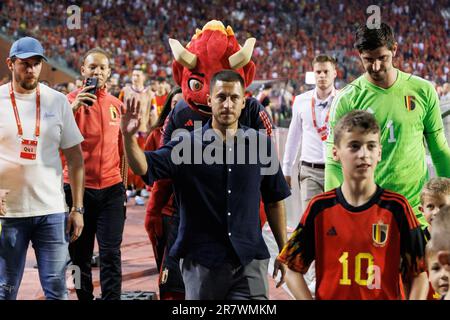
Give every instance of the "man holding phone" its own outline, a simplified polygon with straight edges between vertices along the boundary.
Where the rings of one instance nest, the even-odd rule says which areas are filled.
[[[72,107],[76,121],[85,140],[81,143],[86,169],[86,179],[84,199],[84,221],[85,229],[78,241],[68,247],[73,264],[79,266],[81,270],[81,288],[76,291],[79,300],[90,300],[94,299],[91,269],[91,260],[93,253],[95,236],[99,245],[100,267],[100,281],[103,300],[115,300],[120,299],[121,291],[121,255],[120,248],[125,219],[125,215],[123,207],[125,199],[125,191],[120,173],[122,145],[120,131],[120,111],[121,101],[107,92],[106,83],[111,73],[109,62],[109,54],[100,48],[94,48],[85,54],[81,68],[81,73],[85,81],[85,86],[72,92],[67,96]],[[65,184],[66,200],[69,205],[72,200],[70,194],[70,186]],[[65,174],[65,182],[69,177]]]

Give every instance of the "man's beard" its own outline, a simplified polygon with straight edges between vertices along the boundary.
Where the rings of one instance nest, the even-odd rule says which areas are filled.
[[[38,80],[37,79],[32,82],[21,81],[20,83],[21,87],[27,90],[32,90],[36,88],[38,84]]]
[[[28,80],[28,82],[25,77],[21,77],[19,74],[15,73],[15,79],[19,80],[17,81],[22,88],[26,90],[33,90],[37,87],[38,83],[38,79],[34,79],[33,77],[33,81]]]

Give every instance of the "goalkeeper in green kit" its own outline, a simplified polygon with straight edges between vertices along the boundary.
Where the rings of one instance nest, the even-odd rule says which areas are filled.
[[[437,93],[431,83],[419,77],[405,73],[395,68],[392,61],[396,54],[398,46],[395,40],[391,27],[383,22],[378,29],[370,29],[364,25],[357,29],[355,47],[358,51],[363,65],[366,72],[342,90],[333,101],[330,113],[330,132],[327,142],[327,153],[325,173],[325,191],[332,189],[342,184],[342,172],[340,164],[332,159],[333,133],[333,127],[341,117],[352,110],[359,109],[373,113],[381,128],[382,160],[378,165],[375,172],[376,183],[384,188],[401,194],[407,198],[422,226],[426,227],[427,223],[419,209],[421,189],[428,179],[428,173],[425,155],[424,137],[430,152],[432,160],[438,176],[450,177],[450,150],[446,140],[442,121]],[[352,148],[351,143],[347,148]]]

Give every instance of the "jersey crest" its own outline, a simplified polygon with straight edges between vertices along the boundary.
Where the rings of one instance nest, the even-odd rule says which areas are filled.
[[[372,225],[372,238],[374,246],[379,247],[384,247],[386,243],[388,238],[389,224],[384,224],[383,222],[379,222],[377,223]]]
[[[413,111],[415,108],[415,97],[413,96],[405,96],[404,98],[404,102],[405,106],[408,111]]]

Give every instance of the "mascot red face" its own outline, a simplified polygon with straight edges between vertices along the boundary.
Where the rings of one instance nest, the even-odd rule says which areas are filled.
[[[240,48],[231,26],[225,28],[221,21],[213,20],[205,25],[202,30],[197,29],[189,44],[184,48],[176,39],[169,39],[170,46],[175,59],[172,66],[174,79],[177,84],[182,88],[183,95],[185,100],[192,109],[204,114],[211,114],[211,110],[207,103],[207,96],[209,93],[209,83],[215,73],[225,69],[233,69],[241,75],[245,82],[246,88],[253,81],[255,74],[255,65],[251,59],[252,54],[255,42],[255,38],[249,38],[245,43],[244,47]]]

